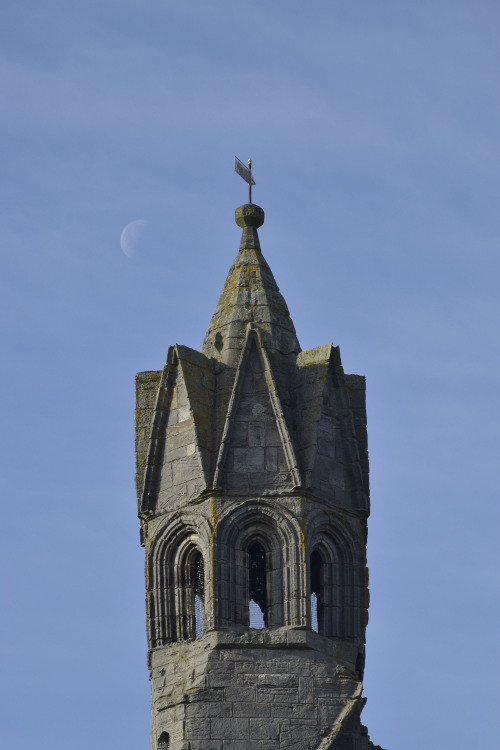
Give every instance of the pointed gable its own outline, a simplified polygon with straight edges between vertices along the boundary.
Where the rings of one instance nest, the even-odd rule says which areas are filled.
[[[140,510],[144,484],[144,475],[148,456],[151,427],[156,406],[158,390],[162,375],[162,371],[146,371],[137,374],[135,380],[136,391],[135,424],[136,471],[135,480],[138,509]]]
[[[230,493],[251,493],[264,494],[278,490],[291,490],[300,484],[300,480],[296,458],[285,421],[270,364],[257,332],[251,328],[247,335],[247,341],[242,353],[230,402],[213,485]]]
[[[150,423],[147,457],[144,469],[144,482],[140,506],[141,513],[150,513],[175,507],[203,492],[209,484],[212,445],[211,440],[212,431],[211,427],[213,391],[214,387],[210,363],[205,356],[189,348],[178,345],[169,349],[166,362],[157,391],[155,409],[146,415]]]
[[[300,445],[299,454],[305,486],[315,494],[335,504],[355,510],[368,510],[368,464],[366,442],[366,413],[364,407],[364,378],[353,375],[344,375],[338,348],[329,345],[302,352],[297,359],[296,412]]]

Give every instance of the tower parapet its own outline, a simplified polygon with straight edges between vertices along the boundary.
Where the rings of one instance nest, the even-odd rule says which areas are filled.
[[[231,267],[200,352],[180,345],[170,346],[163,371],[139,373],[136,379],[136,481],[142,542],[146,549],[146,581],[148,660],[151,678],[151,750],[301,750],[339,748],[375,750],[360,720],[368,598],[366,558],[366,523],[369,512],[368,471],[364,377],[344,374],[338,348],[328,345],[301,352],[289,311],[261,251],[257,230],[264,222],[264,210],[252,203],[236,209],[236,223],[243,229],[239,252]]]

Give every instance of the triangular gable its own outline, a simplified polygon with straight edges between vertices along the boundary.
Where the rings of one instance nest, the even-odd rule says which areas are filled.
[[[195,443],[200,455],[204,474],[207,486],[210,482],[210,476],[212,464],[213,438],[213,408],[215,383],[210,361],[204,354],[185,346],[176,345],[176,350],[187,396],[187,402],[192,411],[195,431]]]
[[[158,389],[161,381],[162,371],[145,371],[137,374],[135,379],[136,393],[135,418],[136,475],[135,479],[138,508],[140,512],[144,485],[144,478],[147,462],[153,417],[157,401]]]
[[[210,369],[210,363],[205,356],[186,347],[170,347],[158,389],[155,409],[152,416],[148,453],[144,476],[144,486],[140,506],[141,513],[151,513],[171,507],[197,496],[207,488],[211,461],[211,394],[213,390],[213,376]]]
[[[369,487],[365,485],[360,444],[355,427],[355,412],[349,385],[360,376],[345,375],[342,366],[338,347],[332,347],[332,355],[330,359],[329,378],[325,395],[325,407],[322,414],[328,414],[331,403],[336,403],[340,418],[338,435],[336,439],[335,449],[338,460],[342,465],[345,481],[345,485],[342,492],[336,492],[338,502],[346,507],[350,507],[358,511],[369,512]],[[325,430],[331,430],[329,424],[325,424]],[[364,409],[364,390],[361,395]]]
[[[368,509],[367,492],[361,467],[357,436],[354,429],[353,415],[338,348],[328,345],[301,353],[297,359],[298,369],[298,386],[296,394],[301,466],[306,487],[319,496],[345,507],[353,507],[354,499],[354,509]]]
[[[299,469],[281,405],[270,363],[257,330],[249,326],[245,345],[242,351],[230,400],[218,457],[213,487],[236,493],[263,493],[278,490],[291,490],[301,485]]]
[[[313,472],[314,468],[318,435],[318,426],[322,413],[325,387],[328,376],[328,368],[332,345],[327,345],[300,352],[297,358],[297,376],[296,389],[294,397],[299,447],[299,457],[304,483],[307,488],[313,488]]]

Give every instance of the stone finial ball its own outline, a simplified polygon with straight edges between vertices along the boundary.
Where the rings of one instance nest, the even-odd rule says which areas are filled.
[[[242,228],[247,227],[253,227],[257,228],[263,225],[264,221],[264,210],[259,206],[255,204],[246,204],[235,209],[235,220],[237,225]]]

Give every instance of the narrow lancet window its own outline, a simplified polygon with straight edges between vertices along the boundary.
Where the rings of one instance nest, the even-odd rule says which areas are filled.
[[[194,604],[195,626],[195,638],[200,638],[203,631],[203,619],[204,597],[204,568],[203,557],[201,553],[197,551],[195,558],[193,567],[194,591]]]
[[[320,634],[323,630],[323,599],[322,594],[323,562],[320,554],[316,549],[311,553],[310,562],[311,592],[311,628]]]
[[[166,732],[162,732],[162,733],[158,739],[158,743],[157,746],[158,750],[168,750],[170,746],[170,741],[169,734]]]
[[[249,550],[249,623],[251,628],[263,628],[268,626],[267,607],[267,587],[266,554],[263,546],[256,541]]]

